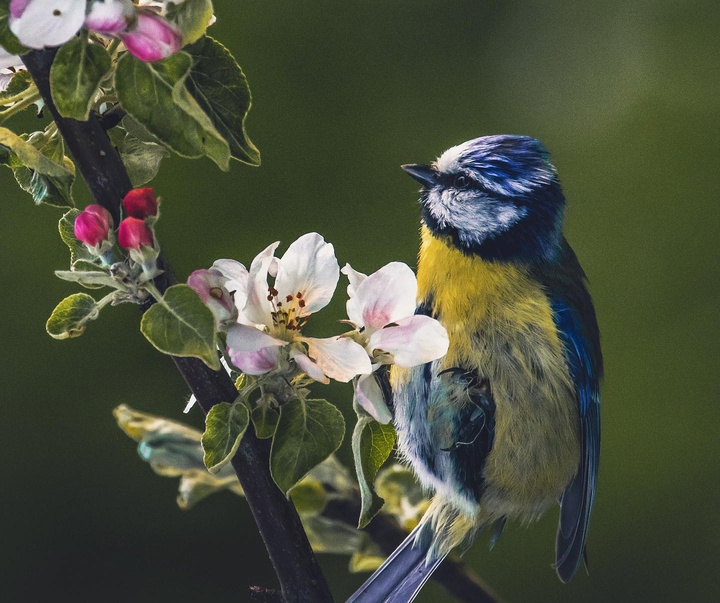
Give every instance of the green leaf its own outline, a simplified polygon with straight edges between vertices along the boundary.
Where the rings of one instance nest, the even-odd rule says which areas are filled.
[[[128,53],[124,54],[117,63],[115,75],[115,85],[120,103],[124,110],[168,147],[179,155],[190,158],[195,158],[206,155],[225,171],[229,168],[230,150],[227,142],[185,87],[185,81],[192,65],[192,59],[186,52],[179,52],[164,60],[151,63],[140,61]]]
[[[206,428],[202,438],[202,447],[204,451],[203,461],[207,469],[212,473],[216,473],[231,460],[237,450],[249,423],[249,413],[247,407],[243,401],[237,401],[232,404],[225,402],[214,405],[206,417]]]
[[[392,425],[380,424],[356,406],[358,413],[358,420],[354,429],[352,439],[352,448],[356,472],[361,494],[361,511],[357,527],[364,528],[383,506],[384,500],[377,495],[372,485],[379,469],[388,458],[395,443],[395,432]]]
[[[86,323],[97,318],[99,312],[96,301],[89,295],[84,293],[77,293],[64,299],[56,306],[46,324],[46,329],[49,335],[56,339],[64,339],[77,337],[84,334]]]
[[[167,19],[175,24],[179,29],[182,35],[184,44],[189,44],[195,42],[204,35],[213,16],[213,5],[211,0],[182,0],[182,2],[168,2],[167,9],[165,15]]]
[[[382,513],[394,516],[399,525],[409,532],[417,526],[430,505],[430,501],[415,475],[410,469],[399,464],[392,464],[379,472],[374,484],[378,494],[386,500]]]
[[[10,14],[9,9],[9,0],[0,0],[0,45],[11,54],[15,55],[19,55],[27,53],[30,50],[22,45],[14,34],[9,30],[9,18]]]
[[[271,408],[266,404],[262,404],[254,408],[251,415],[257,437],[261,439],[266,439],[272,437],[275,433],[279,418],[278,412]]]
[[[345,423],[342,415],[336,407],[324,400],[292,400],[281,407],[279,420],[272,444],[270,460],[271,475],[278,486],[286,495],[290,489],[312,469],[337,450],[342,442],[345,431]]]
[[[341,521],[330,519],[321,515],[303,515],[301,520],[312,548],[316,553],[325,553],[350,555],[362,547],[368,535]]]
[[[73,38],[61,46],[56,55],[50,71],[50,81],[52,98],[60,114],[64,117],[84,121],[88,119],[92,102],[102,79],[108,74],[111,68],[111,58],[107,50],[99,44],[92,44],[83,36]]]
[[[208,309],[194,290],[182,283],[168,288],[161,300],[146,311],[141,321],[141,331],[151,344],[164,353],[176,356],[198,358],[214,370],[220,370],[221,366],[217,353],[214,320],[212,312]]]
[[[182,475],[178,489],[177,504],[183,510],[188,510],[205,498],[214,493],[227,489],[241,496],[245,495],[235,475],[220,478],[210,474],[204,469],[202,471],[198,470],[190,471]]]
[[[327,494],[324,488],[319,482],[306,477],[293,487],[289,492],[291,500],[299,514],[304,515],[315,515],[321,513],[325,506],[327,499]]]
[[[260,153],[248,137],[245,128],[245,120],[251,105],[251,94],[247,80],[242,70],[228,50],[221,44],[210,37],[205,37],[185,49],[193,57],[193,64],[187,83],[188,90],[212,121],[215,127],[227,141],[233,158],[256,167],[260,164]]]
[[[73,163],[64,155],[64,143],[58,135],[52,136],[44,132],[35,132],[29,135],[18,136],[6,128],[0,126],[0,164],[4,164],[11,168],[21,188],[32,195],[35,202],[60,207],[74,206],[71,191],[75,173]]]
[[[55,271],[55,275],[59,278],[66,281],[78,283],[89,288],[97,288],[102,286],[117,287],[117,280],[105,272],[96,270],[90,271],[71,270],[69,271]]]
[[[138,187],[148,182],[154,178],[159,170],[162,159],[169,157],[169,152],[161,145],[151,142],[145,142],[129,134],[125,137],[119,149],[121,158],[127,170],[134,187]]]

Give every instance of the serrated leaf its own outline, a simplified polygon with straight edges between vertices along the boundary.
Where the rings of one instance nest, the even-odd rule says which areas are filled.
[[[321,513],[325,506],[327,499],[327,494],[321,483],[307,477],[293,487],[289,492],[291,500],[299,514],[304,515],[315,515]]]
[[[312,548],[317,553],[327,553],[349,555],[362,547],[367,536],[346,523],[319,515],[311,515],[300,517]]]
[[[81,271],[71,270],[69,271],[55,271],[55,275],[60,279],[71,282],[75,282],[90,288],[95,288],[103,286],[114,287],[118,284],[115,279],[107,273],[99,271]]]
[[[148,309],[141,320],[141,331],[154,347],[164,353],[175,356],[199,358],[214,370],[220,370],[221,366],[217,353],[214,319],[212,312],[208,309],[194,290],[183,284],[178,284],[167,289],[162,299]]]
[[[214,405],[206,417],[206,428],[202,438],[202,447],[204,451],[203,460],[206,468],[212,473],[216,473],[231,460],[237,450],[249,423],[249,412],[244,402],[238,401],[232,404],[225,402]]]
[[[167,19],[176,25],[182,34],[184,44],[189,44],[195,42],[204,35],[213,16],[213,5],[211,0],[183,0],[180,2],[168,2],[167,9],[165,15]]]
[[[126,53],[118,61],[115,74],[115,86],[120,103],[124,110],[171,150],[184,157],[195,158],[206,155],[225,171],[229,168],[230,150],[227,142],[217,130],[210,119],[184,86],[192,64],[192,58],[186,52],[179,52],[161,61],[146,63]]]
[[[227,141],[233,158],[253,166],[260,165],[260,153],[247,135],[245,125],[246,118],[251,106],[251,93],[246,77],[234,58],[224,46],[212,38],[207,36],[185,49],[192,57],[193,63],[187,83],[188,90],[209,117],[216,128]]]
[[[61,138],[50,136],[44,132],[36,132],[24,138],[15,134],[6,128],[0,127],[0,164],[4,164],[11,168],[21,188],[32,195],[35,202],[60,207],[73,207],[71,189],[74,179],[74,164],[64,156],[64,145]]]
[[[352,442],[352,449],[356,472],[361,494],[361,511],[357,527],[364,528],[383,506],[384,501],[375,491],[373,484],[377,473],[392,451],[395,441],[395,432],[392,426],[379,423],[363,411],[359,411],[356,404],[356,411],[358,411],[358,420],[353,431]]]
[[[254,408],[251,415],[257,437],[261,439],[266,439],[272,437],[275,432],[279,418],[279,413],[264,404]]]
[[[87,323],[97,318],[99,312],[96,301],[89,295],[84,293],[77,293],[64,299],[56,306],[46,324],[46,329],[49,335],[56,339],[64,339],[77,337],[83,334]]]
[[[10,31],[9,24],[9,18],[10,14],[9,7],[9,0],[0,0],[0,45],[11,54],[20,55],[28,52],[30,49],[23,46],[14,34]]]
[[[92,44],[83,36],[73,38],[61,46],[54,59],[50,72],[51,95],[58,111],[64,117],[84,121],[88,119],[92,103],[101,81],[109,72],[111,68],[111,58],[107,50],[99,44]]]
[[[159,144],[151,142],[145,142],[128,133],[124,138],[119,148],[121,158],[134,187],[138,187],[148,182],[153,179],[159,170],[162,159],[169,156],[167,149]]]
[[[270,465],[272,477],[280,489],[286,493],[311,470],[339,448],[345,434],[345,423],[342,415],[336,407],[324,400],[294,400],[284,404],[281,408],[279,421],[273,439],[270,458]]]

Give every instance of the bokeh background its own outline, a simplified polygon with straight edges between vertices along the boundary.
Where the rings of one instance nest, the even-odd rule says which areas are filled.
[[[430,161],[448,147],[469,138],[492,133],[525,133],[541,138],[551,151],[569,200],[566,231],[589,275],[602,332],[607,376],[603,391],[603,444],[599,493],[589,539],[590,573],[562,586],[552,568],[556,513],[530,526],[510,525],[492,554],[479,544],[466,556],[469,563],[508,601],[718,601],[720,596],[720,495],[719,280],[720,6],[717,0],[557,1],[416,0],[356,1],[217,0],[213,35],[228,45],[246,71],[255,96],[248,131],[264,155],[262,168],[236,164],[225,174],[208,161],[167,160],[153,186],[165,198],[159,232],[166,253],[180,277],[223,256],[247,262],[268,243],[316,230],[335,244],[338,257],[367,273],[394,259],[415,265],[419,211],[415,184],[397,168],[401,163]],[[57,211],[33,205],[5,169],[0,174],[0,314],[2,318],[0,432],[1,515],[0,598],[5,601],[246,601],[248,584],[273,584],[273,573],[245,503],[229,493],[218,494],[185,513],[175,505],[176,481],[155,476],[115,425],[110,410],[120,403],[179,419],[188,392],[168,358],[153,351],[138,332],[139,313],[132,307],[111,308],[78,340],[58,342],[45,335],[44,322],[57,301],[76,290],[51,274],[66,267],[66,251],[55,231]],[[347,573],[347,558],[324,556],[321,560],[339,602],[365,578]],[[343,294],[313,321],[315,334],[331,334],[343,312]],[[348,387],[330,386],[319,391],[352,416]],[[419,599],[425,603],[450,599],[433,584]],[[35,128],[36,117],[25,116],[14,127]],[[199,410],[185,418],[200,426]]]

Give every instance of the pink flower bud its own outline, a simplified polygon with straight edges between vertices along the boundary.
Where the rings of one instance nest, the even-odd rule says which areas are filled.
[[[145,187],[133,189],[126,194],[122,202],[123,208],[128,216],[141,219],[157,215],[158,205],[152,187]]]
[[[20,18],[24,12],[31,0],[10,0],[9,6],[10,12],[10,16],[14,19]]]
[[[112,225],[112,219],[110,214],[106,209],[99,205],[94,204],[86,207],[77,217],[74,223],[74,234],[79,241],[96,248],[99,244],[108,239],[109,231]]]
[[[150,11],[138,12],[135,27],[119,35],[128,51],[137,58],[146,62],[151,62],[163,59],[179,51],[182,46],[182,36],[178,29],[164,18]]]
[[[132,217],[128,217],[123,220],[120,225],[118,231],[118,242],[125,250],[139,250],[143,247],[153,247],[153,234],[149,227],[146,225],[144,220]]]
[[[238,313],[231,295],[224,286],[228,279],[218,270],[211,269],[209,270],[202,269],[194,271],[188,278],[187,284],[198,293],[200,297],[205,304],[212,312],[218,325],[222,326],[233,323],[237,320]]]
[[[92,5],[85,19],[84,26],[100,34],[115,35],[126,29],[128,24],[135,12],[135,8],[131,0],[95,0]]]

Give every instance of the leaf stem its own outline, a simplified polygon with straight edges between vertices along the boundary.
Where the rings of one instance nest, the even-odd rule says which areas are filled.
[[[0,123],[6,122],[6,120],[37,102],[42,98],[39,92],[36,92],[17,102],[11,107],[1,112],[0,113]]]

